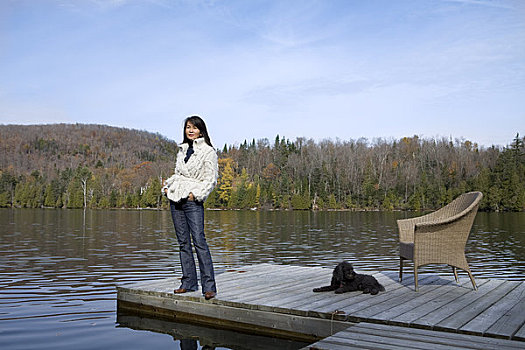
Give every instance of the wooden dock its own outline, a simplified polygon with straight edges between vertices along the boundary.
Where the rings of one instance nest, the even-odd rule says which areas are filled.
[[[445,347],[454,344],[461,349],[468,342],[482,346],[514,349],[518,348],[525,349],[525,282],[484,279],[476,279],[479,291],[473,291],[468,276],[461,277],[459,283],[455,282],[453,276],[442,276],[435,274],[420,274],[420,291],[415,293],[412,278],[408,273],[402,284],[397,281],[397,271],[372,273],[387,290],[374,296],[357,292],[346,293],[337,295],[331,292],[323,293],[313,293],[312,288],[329,284],[333,270],[329,268],[260,264],[229,270],[216,276],[218,291],[217,297],[206,302],[200,291],[175,295],[172,290],[180,285],[178,277],[117,287],[118,309],[128,310],[213,326],[312,342],[321,340],[309,347],[319,349],[365,347],[362,342],[371,341],[378,346],[376,337],[385,338],[389,333],[393,340],[385,343],[383,348],[396,348],[397,344],[417,344],[416,336],[424,340],[422,348],[430,343]],[[444,343],[444,339],[456,339],[457,343]]]
[[[487,350],[516,350],[525,348],[524,342],[463,334],[420,329],[362,322],[349,327],[346,329],[315,343],[303,348],[303,350],[339,350],[362,349],[388,349],[403,350],[407,349],[436,350],[470,349]]]

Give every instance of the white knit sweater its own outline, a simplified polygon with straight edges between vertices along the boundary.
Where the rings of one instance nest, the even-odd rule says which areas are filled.
[[[186,143],[179,145],[179,151],[176,160],[174,174],[166,180],[166,185],[162,188],[163,194],[166,187],[168,190],[167,195],[168,199],[177,202],[188,197],[191,192],[197,201],[204,201],[212,191],[216,184],[218,176],[218,161],[217,154],[214,148],[208,145],[203,138],[199,138],[193,141],[193,146],[194,152],[186,163],[184,160],[189,145]]]

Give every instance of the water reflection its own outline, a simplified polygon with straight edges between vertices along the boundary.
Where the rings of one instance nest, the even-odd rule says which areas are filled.
[[[181,342],[174,342],[173,337],[116,326],[115,286],[127,282],[164,278],[180,272],[177,247],[169,211],[68,210],[0,209],[0,348],[5,349],[62,349],[74,347],[80,349],[123,347],[129,348],[160,347],[180,348]],[[358,270],[381,271],[398,271],[396,220],[419,213],[356,212],[310,212],[206,211],[206,231],[217,273],[243,265],[267,262],[277,264],[332,267],[342,259],[351,260]],[[478,213],[467,248],[467,257],[476,278],[481,277],[525,280],[525,213]],[[428,271],[450,273],[448,267],[432,266]]]
[[[384,270],[397,270],[399,265],[398,253],[398,236],[396,219],[420,215],[420,213],[386,212],[314,212],[306,211],[266,212],[241,211],[207,212],[207,223],[208,239],[215,248],[213,257],[218,256],[222,264],[241,265],[261,262],[332,267],[343,258],[352,261],[358,269],[371,271]],[[476,277],[503,278],[517,280],[523,280],[525,268],[520,264],[524,260],[525,248],[525,213],[478,213],[466,250],[468,259]],[[431,266],[420,271],[449,272],[447,267]]]
[[[308,343],[289,340],[285,340],[256,335],[252,335],[231,331],[181,323],[170,320],[159,318],[152,318],[119,312],[117,315],[117,321],[120,327],[126,327],[137,330],[146,330],[171,335],[175,341],[179,344],[181,350],[191,350],[200,348],[205,349],[228,348],[241,350],[276,349],[288,350],[304,348]]]

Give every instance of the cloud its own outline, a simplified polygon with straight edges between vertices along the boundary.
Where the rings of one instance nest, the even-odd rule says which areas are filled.
[[[361,93],[372,87],[377,85],[377,82],[362,80],[350,81],[336,80],[328,78],[316,78],[314,79],[307,79],[296,81],[284,82],[280,84],[255,87],[245,93],[242,98],[246,103],[254,103],[264,105],[272,109],[290,106],[294,106],[315,97],[343,95],[348,96]]]
[[[513,8],[508,2],[501,0],[440,0],[442,1],[452,3],[456,3],[468,5],[474,5],[491,7],[502,8],[510,9]]]
[[[110,11],[127,6],[137,4],[141,4],[148,5],[148,4],[166,7],[170,4],[168,0],[138,0],[140,1],[132,0],[55,0],[60,7],[75,11],[92,9],[94,8],[98,10],[106,11]]]

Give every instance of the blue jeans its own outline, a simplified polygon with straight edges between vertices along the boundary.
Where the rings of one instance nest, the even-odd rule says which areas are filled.
[[[189,291],[194,291],[198,289],[198,285],[196,267],[192,249],[192,240],[197,256],[199,265],[202,293],[210,291],[216,292],[216,286],[213,265],[211,256],[204,232],[204,208],[202,202],[184,200],[180,202],[170,201],[170,208],[176,234],[179,245],[179,254],[183,274],[180,288],[186,289]]]

